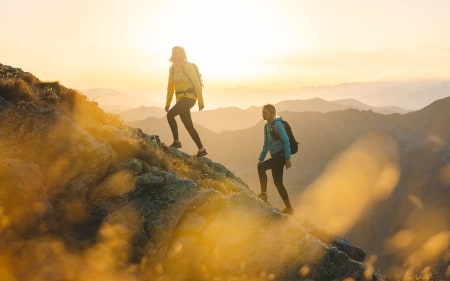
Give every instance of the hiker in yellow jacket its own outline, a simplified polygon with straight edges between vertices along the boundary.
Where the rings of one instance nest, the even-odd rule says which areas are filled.
[[[182,47],[176,46],[172,48],[172,55],[170,59],[172,64],[169,70],[169,75],[165,109],[167,113],[167,118],[174,140],[170,147],[181,148],[182,146],[179,139],[177,122],[176,122],[175,118],[178,114],[182,122],[199,149],[196,156],[201,157],[207,155],[207,153],[203,146],[197,131],[196,130],[193,125],[190,110],[195,104],[197,100],[200,112],[204,107],[202,92],[202,82],[196,65],[187,61],[187,57],[185,51]],[[176,104],[170,109],[170,105],[175,92],[176,98]]]

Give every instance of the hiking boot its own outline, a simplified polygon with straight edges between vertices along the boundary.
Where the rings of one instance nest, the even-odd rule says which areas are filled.
[[[177,148],[181,148],[182,146],[180,141],[175,141],[168,147]]]
[[[208,154],[204,148],[201,148],[196,155],[196,157],[202,157]]]
[[[293,208],[284,208],[286,209],[282,210],[282,213],[285,214],[289,215],[293,215],[294,211],[293,213]]]
[[[265,202],[267,202],[267,194],[265,193],[260,193],[258,196],[258,198]]]

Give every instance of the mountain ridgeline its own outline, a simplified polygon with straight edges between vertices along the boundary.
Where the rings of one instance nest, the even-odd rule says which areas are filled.
[[[320,280],[383,280],[383,269],[399,278],[418,275],[438,280],[448,272],[448,191],[450,183],[449,150],[449,99],[438,101],[423,110],[406,114],[382,115],[369,111],[347,110],[327,113],[307,112],[282,112],[283,117],[289,121],[301,143],[300,152],[293,159],[293,168],[286,172],[286,184],[295,204],[296,215],[290,216],[279,213],[276,193],[269,193],[270,205],[256,198],[255,166],[262,139],[262,122],[247,129],[217,133],[198,126],[209,153],[208,158],[196,158],[186,153],[191,147],[188,137],[182,132],[183,150],[168,148],[159,142],[169,139],[164,118],[151,118],[131,125],[104,111],[84,96],[55,82],[44,82],[20,69],[0,64],[0,280],[137,280],[182,280],[277,280],[281,281]]]
[[[31,74],[10,66],[0,65],[0,280],[237,280],[368,280],[375,280],[380,278],[372,260],[367,261],[365,252],[341,237],[329,234],[308,220],[282,214],[274,207],[257,199],[255,194],[243,181],[224,166],[207,158],[195,158],[183,152],[160,145],[158,137],[129,126],[115,116],[106,113],[84,96],[55,82],[42,82]]]

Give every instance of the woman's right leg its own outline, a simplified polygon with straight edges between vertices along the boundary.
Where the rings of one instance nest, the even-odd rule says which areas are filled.
[[[184,111],[186,106],[182,103],[183,99],[182,99],[173,106],[167,113],[167,118],[173,137],[174,141],[179,141],[178,128],[177,123],[175,119],[175,117]]]
[[[184,109],[181,113],[180,111],[180,117],[184,125],[191,137],[194,141],[199,149],[203,148],[203,146],[198,133],[194,127],[193,124],[191,116],[190,109],[194,106],[196,101],[192,99],[191,99],[186,98],[182,100],[185,105],[185,111]]]

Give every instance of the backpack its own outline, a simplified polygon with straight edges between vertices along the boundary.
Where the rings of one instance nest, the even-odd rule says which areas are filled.
[[[287,121],[283,120],[281,120],[282,124],[283,124],[289,139],[290,147],[291,151],[291,155],[292,155],[298,152],[299,144],[295,138],[292,131],[291,127]],[[280,139],[279,135],[275,132],[274,127],[275,122],[272,122],[270,130],[271,135],[275,140],[279,140]]]
[[[192,65],[197,75],[197,77],[199,81],[202,88],[204,88],[204,86],[201,73],[200,73],[198,68],[196,64],[189,62],[187,62],[191,65]],[[183,66],[182,70],[184,75],[190,80],[192,85],[194,85],[191,79],[187,74]]]
[[[204,88],[204,86],[201,73],[200,73],[198,68],[196,64],[189,62],[188,63],[192,65],[195,70],[196,73],[200,83],[201,87]],[[190,81],[193,86],[193,83],[191,79],[187,74],[184,68],[184,66],[182,69],[183,73]],[[174,69],[172,67],[172,76],[173,74]]]
[[[200,82],[202,88],[204,88],[204,86],[201,73],[200,73],[198,68],[196,64],[192,63],[191,64],[194,68],[196,70],[197,76]]]

